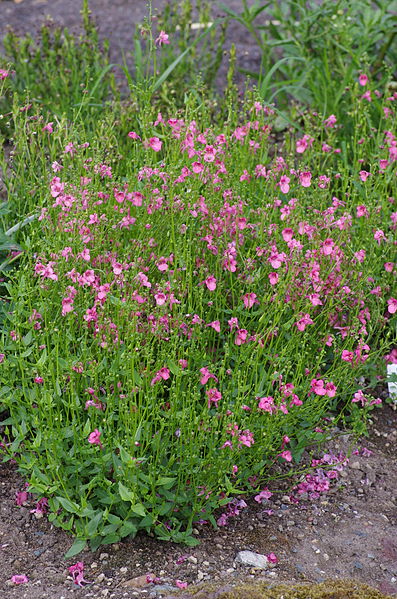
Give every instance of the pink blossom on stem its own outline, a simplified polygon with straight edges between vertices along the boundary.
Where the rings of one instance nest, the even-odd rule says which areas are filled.
[[[212,275],[211,275],[204,280],[204,282],[206,286],[209,291],[213,291],[216,289],[217,283],[217,279]]]
[[[300,173],[299,177],[301,186],[306,188],[310,187],[312,175],[310,171],[307,171]]]
[[[235,344],[239,346],[247,342],[248,331],[245,329],[238,329],[237,332],[235,339]]]
[[[247,293],[242,298],[246,309],[248,309],[252,308],[255,304],[260,304],[257,300],[257,295],[254,293]]]
[[[290,178],[285,175],[283,175],[280,179],[279,184],[281,192],[285,194],[289,192],[290,188],[289,184],[290,182]]]
[[[324,121],[324,123],[325,127],[332,128],[334,128],[336,124],[337,120],[336,116],[332,114]]]
[[[387,301],[388,305],[388,312],[391,314],[393,314],[397,312],[397,299],[393,297],[392,297]]]
[[[156,38],[155,43],[157,45],[160,47],[163,44],[168,45],[166,44],[170,44],[169,38],[168,34],[165,33],[165,31],[161,30],[158,37]]]
[[[208,380],[212,378],[213,379],[217,382],[218,382],[218,380],[216,376],[214,374],[210,373],[207,367],[204,367],[200,369],[201,376],[200,381],[201,384],[204,385],[208,382]]]
[[[360,85],[363,87],[365,87],[367,85],[368,81],[368,76],[365,74],[361,73],[359,76],[358,80]]]
[[[147,145],[156,152],[160,151],[162,147],[162,141],[157,137],[153,137],[148,140]]]
[[[98,429],[96,429],[89,435],[88,440],[88,442],[93,445],[97,445],[101,448],[102,448],[102,444],[100,439],[101,433]]]
[[[295,323],[298,329],[298,330],[303,332],[305,330],[306,326],[314,324],[314,321],[311,319],[309,314],[305,314]]]

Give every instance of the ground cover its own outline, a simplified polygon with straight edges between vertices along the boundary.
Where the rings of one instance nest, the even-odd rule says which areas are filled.
[[[6,300],[3,304],[2,394],[5,459],[16,460],[30,487],[17,493],[18,504],[35,501],[34,512],[77,537],[68,555],[114,543],[143,530],[161,539],[196,545],[201,525],[226,526],[248,505],[240,495],[248,493],[259,506],[273,498],[270,481],[288,479],[296,467],[304,469],[291,503],[305,495],[315,501],[347,465],[345,453],[318,454],[321,444],[332,439],[338,426],[365,433],[367,418],[382,402],[375,390],[384,379],[384,361],[395,361],[395,210],[393,194],[396,154],[394,107],[396,97],[387,78],[382,93],[368,71],[356,70],[343,100],[348,109],[344,116],[305,111],[297,106],[288,114],[267,103],[255,92],[248,92],[239,109],[231,71],[223,105],[215,118],[213,101],[201,89],[164,104],[162,86],[182,63],[183,54],[168,57],[161,73],[156,68],[157,53],[172,43],[163,29],[151,38],[149,29],[147,70],[126,74],[132,102],[108,95],[115,90],[108,58],[98,51],[81,54],[71,38],[55,37],[58,51],[77,76],[89,66],[93,73],[79,95],[72,96],[51,115],[51,101],[30,102],[18,81],[18,64],[2,69],[2,101],[9,105],[2,132],[12,151],[2,162],[8,197],[2,212],[7,231],[3,241]],[[304,474],[311,461],[306,448],[317,448],[317,474]],[[87,48],[98,43],[85,11]],[[50,37],[41,62],[55,65]]]

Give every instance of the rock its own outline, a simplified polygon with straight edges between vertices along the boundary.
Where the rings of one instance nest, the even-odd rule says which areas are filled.
[[[137,589],[142,588],[150,584],[152,584],[147,582],[147,577],[154,578],[155,578],[155,574],[151,573],[143,575],[124,581],[121,585],[122,587],[129,588],[135,588]]]
[[[353,469],[357,469],[355,470],[361,469],[361,467],[360,462],[356,461],[350,464],[350,467]]]
[[[269,564],[268,565],[268,560],[266,556],[249,551],[239,551],[235,559],[236,562],[247,566],[251,566],[262,569],[267,569]]]
[[[187,561],[193,564],[197,564],[198,563],[198,559],[194,556],[192,555],[188,557]]]
[[[156,585],[150,592],[150,596],[152,597],[156,597],[157,595],[170,592],[175,591],[175,587],[169,584],[164,584],[162,585]]]
[[[101,553],[99,558],[101,562],[102,561],[106,559],[109,558],[109,554],[107,553]]]

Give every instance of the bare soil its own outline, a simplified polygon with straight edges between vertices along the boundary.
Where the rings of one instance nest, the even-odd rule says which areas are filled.
[[[364,446],[373,452],[369,457],[352,454],[348,466],[335,486],[318,500],[291,504],[287,499],[287,487],[265,506],[258,505],[252,498],[247,501],[248,507],[226,527],[215,531],[203,525],[199,531],[200,546],[192,549],[170,543],[162,543],[146,535],[101,549],[94,553],[86,552],[68,561],[62,557],[73,541],[66,533],[55,528],[44,518],[38,519],[30,511],[33,505],[18,507],[15,502],[15,492],[23,490],[24,483],[13,464],[0,464],[0,545],[2,568],[0,579],[0,596],[5,599],[43,599],[100,598],[118,599],[174,595],[176,580],[187,581],[189,586],[211,581],[222,586],[243,581],[263,580],[269,583],[351,578],[371,585],[388,594],[397,596],[397,460],[395,451],[397,436],[397,411],[388,404],[375,413],[369,439],[362,439],[357,447]],[[75,31],[79,30],[81,0],[0,0],[0,40],[9,24],[20,34],[29,32],[34,35],[47,15],[51,15],[55,22]],[[100,35],[111,40],[111,61],[121,61],[121,51],[131,48],[134,25],[143,20],[147,10],[145,0],[91,0],[90,6],[99,26]],[[242,66],[249,69],[258,65],[259,56],[242,27],[234,23],[229,29],[229,42],[235,41]],[[235,563],[237,551],[248,550],[263,554],[276,553],[280,563],[264,571]],[[75,586],[66,569],[76,561],[84,561],[86,579],[93,583],[83,588]],[[325,450],[352,452],[351,441],[346,435],[334,440]],[[28,584],[16,585],[10,581],[14,574],[26,574],[30,580]],[[227,5],[238,10],[241,5],[240,0],[228,0]],[[158,578],[157,583],[145,583],[148,572]],[[160,9],[164,2],[153,1],[154,8]],[[270,509],[274,511],[272,516],[265,512]]]

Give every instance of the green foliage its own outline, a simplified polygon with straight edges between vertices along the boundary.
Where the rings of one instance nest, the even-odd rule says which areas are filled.
[[[320,2],[301,0],[289,0],[285,2],[265,2],[258,0],[250,7],[246,0],[242,0],[243,9],[241,13],[234,12],[225,4],[219,3],[229,17],[235,19],[246,28],[261,51],[261,63],[258,71],[246,73],[257,80],[262,99],[269,102],[276,101],[282,109],[293,99],[305,105],[311,105],[325,114],[334,113],[341,119],[347,106],[351,104],[349,89],[360,71],[366,72],[382,88],[387,78],[388,69],[396,75],[395,68],[397,61],[396,39],[397,29],[396,3],[379,0],[375,4],[367,0]]]

